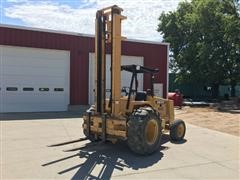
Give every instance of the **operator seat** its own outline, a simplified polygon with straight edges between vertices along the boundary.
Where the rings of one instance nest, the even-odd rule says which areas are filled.
[[[144,91],[139,91],[136,93],[135,100],[136,101],[146,101],[147,97],[147,93]]]

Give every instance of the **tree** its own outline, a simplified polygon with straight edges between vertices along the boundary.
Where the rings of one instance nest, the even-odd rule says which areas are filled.
[[[170,67],[177,75],[177,80],[184,82],[198,82],[213,87],[214,96],[218,97],[218,89],[220,84],[229,83],[234,90],[238,81],[240,81],[240,25],[239,4],[239,0],[193,0],[190,2],[187,1],[179,3],[177,10],[173,12],[163,13],[160,15],[159,20],[158,31],[162,33],[164,41],[169,42],[170,44],[171,58]],[[232,96],[236,95],[233,89]]]

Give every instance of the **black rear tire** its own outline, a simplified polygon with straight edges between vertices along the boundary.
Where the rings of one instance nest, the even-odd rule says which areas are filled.
[[[129,117],[128,122],[128,137],[127,142],[130,149],[134,152],[141,155],[147,155],[152,153],[160,148],[161,144],[161,138],[162,132],[161,125],[161,121],[158,115],[150,108],[143,108],[135,110]],[[151,129],[153,131],[148,131]]]
[[[186,132],[186,126],[183,120],[175,120],[171,126],[170,127],[170,137],[172,141],[179,141],[183,140]]]

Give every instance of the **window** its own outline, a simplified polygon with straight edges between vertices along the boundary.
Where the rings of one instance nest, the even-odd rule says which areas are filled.
[[[49,88],[39,88],[39,91],[49,91]]]
[[[7,87],[6,90],[9,91],[17,91],[19,89],[16,87]]]
[[[34,88],[30,87],[25,87],[24,86],[23,91],[34,91]]]
[[[64,91],[64,88],[54,88],[54,91]]]

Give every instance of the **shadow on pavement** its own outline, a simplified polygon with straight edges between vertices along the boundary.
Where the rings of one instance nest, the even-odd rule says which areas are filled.
[[[184,139],[180,141],[171,141],[171,143],[176,144],[182,144],[188,142],[186,141],[188,140]]]
[[[78,170],[71,179],[110,179],[114,170],[121,171],[125,169],[131,169],[136,170],[149,167],[160,161],[164,155],[162,152],[163,151],[168,149],[168,147],[162,145],[169,141],[169,135],[163,135],[162,140],[162,144],[159,151],[147,156],[141,156],[135,154],[129,150],[124,142],[120,142],[115,144],[110,143],[100,144],[102,145],[91,146],[91,143],[86,144],[78,153],[56,160],[47,163],[42,165],[43,166],[53,165],[54,164],[77,156],[80,158],[86,159],[85,162],[82,162],[74,166],[65,169],[58,172],[59,176],[73,170]]]
[[[79,157],[82,158],[86,158],[86,160],[78,170],[72,178],[73,179],[88,179],[86,178],[95,179],[110,179],[114,170],[123,171],[124,168],[127,168],[137,170],[143,168],[145,168],[151,166],[156,163],[163,157],[163,153],[159,151],[149,156],[139,156],[130,152],[130,150],[125,146],[118,144],[113,145],[113,144],[105,145],[105,149],[92,152],[88,150],[84,151],[80,151]],[[98,171],[94,168],[98,165],[100,165]],[[67,171],[65,170],[60,172],[58,173],[60,174],[64,173]],[[95,172],[92,171],[95,170]]]

